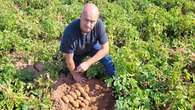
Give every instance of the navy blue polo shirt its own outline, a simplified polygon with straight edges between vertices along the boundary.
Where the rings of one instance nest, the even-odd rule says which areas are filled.
[[[80,19],[77,19],[73,21],[65,28],[62,39],[61,40],[60,51],[64,53],[74,53],[76,55],[82,55],[90,51],[93,47],[93,45],[97,43],[98,41],[101,44],[107,43],[108,39],[103,22],[99,19],[98,19],[96,24],[92,30],[84,35],[81,33],[80,24]]]

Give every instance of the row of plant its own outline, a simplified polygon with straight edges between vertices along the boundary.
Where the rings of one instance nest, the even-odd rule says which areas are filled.
[[[63,59],[59,50],[60,39],[64,29],[73,19],[78,18],[84,3],[89,2],[95,3],[99,8],[101,13],[100,17],[106,25],[106,30],[109,36],[110,46],[110,53],[113,57],[114,62],[117,69],[117,75],[111,78],[106,78],[106,82],[110,87],[113,83],[114,94],[116,99],[116,109],[120,110],[133,109],[144,109],[148,110],[165,109],[171,109],[175,110],[180,109],[190,110],[195,102],[194,85],[195,78],[194,61],[191,60],[191,55],[195,50],[195,2],[192,0],[143,0],[139,1],[133,0],[49,0],[0,0],[0,89],[0,109],[10,110],[15,109],[51,109],[52,104],[49,93],[52,84],[58,77],[58,71],[63,68]],[[32,71],[27,69],[20,69],[16,68],[16,63],[22,59],[27,64],[31,59],[32,63],[43,62],[45,66],[45,71],[41,76],[34,79],[32,75]],[[101,72],[101,65],[97,64],[88,71],[88,76],[92,77]]]

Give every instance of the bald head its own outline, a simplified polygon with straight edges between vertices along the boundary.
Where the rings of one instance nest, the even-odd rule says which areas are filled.
[[[80,27],[82,32],[85,33],[90,32],[92,30],[96,23],[99,16],[99,11],[96,5],[91,3],[86,3],[88,4],[85,4],[80,17]]]
[[[88,4],[85,4],[81,14],[93,15],[94,16],[99,17],[99,11],[96,5],[91,3],[86,3]]]

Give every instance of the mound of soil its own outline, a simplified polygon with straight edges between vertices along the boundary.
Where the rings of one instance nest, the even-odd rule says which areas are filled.
[[[51,95],[51,97],[53,101],[53,105],[52,110],[112,110],[114,109],[115,101],[113,96],[112,89],[107,87],[106,86],[103,82],[97,79],[93,79],[87,80],[87,82],[82,84],[78,83],[75,83],[71,75],[70,74],[65,77],[66,76],[62,74],[58,80],[56,82],[52,88]]]

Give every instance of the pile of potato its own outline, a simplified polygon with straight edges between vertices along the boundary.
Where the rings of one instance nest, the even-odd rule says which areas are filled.
[[[63,99],[64,103],[70,104],[76,108],[82,107],[80,108],[88,106],[90,102],[90,98],[88,94],[87,93],[80,84],[75,84],[70,90],[66,91],[65,90],[65,94],[66,95],[62,96],[62,101]]]

